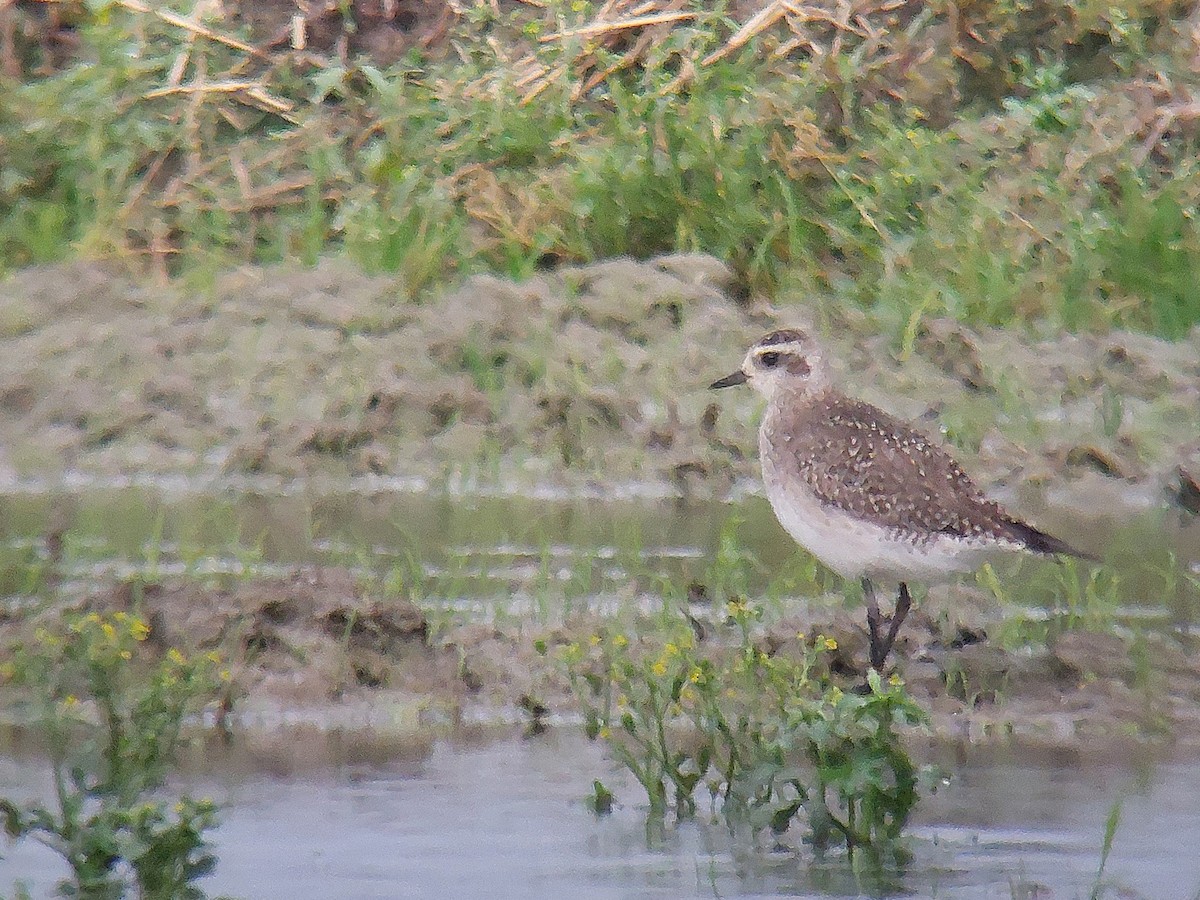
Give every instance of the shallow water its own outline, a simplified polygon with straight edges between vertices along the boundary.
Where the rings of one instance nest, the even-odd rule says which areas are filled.
[[[556,732],[533,740],[433,741],[417,746],[328,746],[331,736],[307,759],[301,751],[224,757],[188,778],[184,787],[227,804],[214,840],[221,864],[205,890],[255,898],[426,897],[859,896],[876,894],[963,898],[1088,897],[1097,870],[1105,818],[1116,799],[1128,795],[1106,877],[1151,898],[1194,897],[1200,889],[1200,818],[1200,761],[1172,761],[1146,767],[1082,764],[1075,758],[956,759],[950,786],[921,802],[910,867],[882,881],[858,879],[839,859],[821,864],[731,838],[721,826],[688,823],[648,837],[636,788],[594,747],[572,733]],[[711,581],[722,535],[736,535],[748,594],[809,592],[821,575],[803,561],[760,497],[725,503],[503,497],[461,498],[391,491],[351,490],[222,493],[127,487],[0,495],[0,597],[10,609],[32,602],[51,555],[62,591],[79,594],[111,576],[277,572],[303,561],[343,565],[418,595],[425,609],[462,618],[554,619],[583,607],[598,611],[655,600],[663,586]],[[1044,526],[1088,549],[1103,551],[1121,579],[1119,616],[1133,627],[1189,628],[1197,624],[1196,566],[1200,556],[1200,525],[1154,508],[1130,519],[1121,510],[1094,510],[1091,516],[1029,496],[1017,506]],[[52,853],[31,843],[2,850],[0,895],[21,878],[41,897],[63,873]],[[35,749],[0,750],[0,797],[43,796],[49,785]],[[1030,561],[999,569],[1009,596],[1035,606],[1051,602],[1057,569],[1053,564]],[[597,775],[614,788],[621,804],[611,817],[596,819],[581,802]]]
[[[65,534],[56,573],[67,591],[85,592],[104,577],[276,573],[286,566],[308,562],[345,565],[420,597],[423,607],[469,618],[524,617],[555,618],[583,608],[605,613],[627,603],[654,603],[664,587],[712,580],[712,563],[723,534],[732,534],[745,561],[742,588],[752,596],[818,593],[822,573],[799,554],[761,497],[747,496],[735,503],[536,497],[459,497],[380,490],[361,484],[321,490],[234,493],[148,487],[88,488],[84,491],[32,491],[0,496],[0,597],[18,605],[47,561],[47,534]],[[1045,528],[1102,556],[1120,579],[1120,615],[1176,628],[1196,625],[1200,610],[1194,576],[1200,573],[1200,520],[1155,507],[1134,511],[1093,504],[1056,504],[1033,492],[1014,505]],[[1010,598],[1030,606],[1051,606],[1060,590],[1056,565],[1045,560],[1017,559],[996,566]]]
[[[1075,760],[994,759],[955,764],[952,783],[921,803],[911,842],[914,858],[903,872],[857,879],[842,858],[815,864],[810,857],[732,841],[724,827],[697,821],[648,833],[636,791],[591,744],[573,734],[555,734],[474,745],[439,742],[418,753],[401,751],[391,761],[261,774],[232,765],[219,776],[191,776],[183,787],[226,804],[214,841],[219,867],[203,884],[205,891],[252,898],[545,897],[843,897],[893,895],[939,898],[1082,897],[1090,893],[1099,863],[1105,820],[1114,801],[1123,797],[1122,817],[1105,874],[1106,883],[1157,900],[1193,897],[1200,888],[1200,818],[1200,762],[1168,762],[1143,766],[1081,765]],[[44,848],[28,843],[6,848],[0,863],[0,892],[20,878],[42,897],[64,872],[56,857]],[[0,796],[39,794],[49,787],[40,763],[0,758]],[[611,817],[596,818],[581,801],[596,774],[616,789],[618,805]]]

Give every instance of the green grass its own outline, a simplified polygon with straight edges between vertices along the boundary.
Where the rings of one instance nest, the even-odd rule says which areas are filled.
[[[103,2],[77,14],[81,47],[75,64],[0,84],[0,270],[80,255],[119,258],[132,268],[175,273],[344,252],[371,271],[400,272],[412,297],[473,270],[523,277],[546,264],[677,250],[705,251],[732,263],[746,289],[790,301],[798,292],[875,309],[900,333],[924,316],[950,315],[967,322],[1087,329],[1131,327],[1179,339],[1200,319],[1200,239],[1193,214],[1197,197],[1195,130],[1187,119],[1169,120],[1172,95],[1146,84],[1194,85],[1183,20],[1169,3],[1145,0],[1134,9],[1067,3],[1062,15],[1019,3],[983,4],[965,11],[952,47],[945,9],[933,3],[905,23],[871,12],[882,39],[811,23],[808,32],[825,56],[799,50],[773,56],[792,32],[775,27],[706,66],[699,61],[725,47],[738,25],[721,5],[695,4],[696,14],[636,58],[614,42],[533,39],[591,21],[596,5],[551,3],[541,15],[531,5],[497,18],[482,4],[456,20],[450,53],[411,56],[385,70],[363,60],[306,68],[280,56],[264,68],[222,43],[202,40],[151,16]],[[185,49],[184,84],[241,71],[292,109],[281,116],[218,94],[158,95]],[[531,83],[516,61],[525,53],[558,77]],[[1160,140],[1131,122],[1166,122]],[[614,73],[588,87],[587,77],[610,66]],[[209,27],[232,34],[234,25],[215,20]]]

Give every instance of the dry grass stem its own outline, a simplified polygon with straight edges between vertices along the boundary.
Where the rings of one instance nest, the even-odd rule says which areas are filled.
[[[565,40],[573,37],[584,36],[603,35],[618,31],[695,19],[698,15],[693,12],[672,12],[644,16],[612,22],[597,22],[578,28],[542,36],[539,40],[544,43]]]
[[[267,61],[274,61],[272,55],[233,37],[219,33],[168,10],[151,8],[138,0],[117,0],[118,5],[138,13],[153,15],[170,24],[229,47]]]

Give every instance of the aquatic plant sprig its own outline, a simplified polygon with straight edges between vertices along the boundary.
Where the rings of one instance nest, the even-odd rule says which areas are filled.
[[[185,796],[171,803],[157,795],[174,766],[184,740],[183,726],[207,705],[228,697],[229,672],[216,652],[189,655],[175,647],[162,652],[150,644],[150,626],[139,616],[121,611],[78,613],[35,629],[32,638],[17,645],[0,669],[0,682],[19,693],[45,739],[53,777],[54,799],[50,804],[35,802],[20,804],[0,797],[0,818],[10,839],[34,838],[59,853],[67,861],[72,875],[59,888],[73,897],[123,897],[133,888],[143,897],[203,897],[194,882],[210,872],[216,863],[203,834],[217,824],[214,802]]]
[[[650,636],[631,638],[623,631],[604,631],[560,649],[559,659],[581,705],[588,737],[604,740],[615,758],[630,771],[645,791],[651,816],[690,817],[696,813],[697,789],[703,783],[726,821],[783,834],[794,824],[802,824],[806,841],[818,848],[844,846],[852,855],[862,849],[877,857],[899,851],[903,829],[918,799],[918,768],[902,745],[901,730],[927,721],[898,676],[884,681],[874,672],[861,693],[841,689],[829,674],[829,656],[838,650],[834,637],[800,634],[774,652],[764,646],[756,629],[757,610],[742,600],[726,604],[732,633],[730,641],[698,640],[690,622],[683,616]]]

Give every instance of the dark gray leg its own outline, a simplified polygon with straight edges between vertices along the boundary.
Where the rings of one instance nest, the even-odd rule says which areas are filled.
[[[906,583],[901,582],[899,588],[899,596],[892,616],[889,622],[888,633],[883,643],[877,671],[882,671],[881,666],[890,653],[901,627],[911,608],[911,596]]]
[[[867,604],[867,619],[869,639],[869,651],[871,666],[879,670],[887,653],[883,649],[880,633],[883,618],[879,609],[873,585],[868,578],[863,577],[861,582]]]
[[[900,630],[911,608],[911,596],[906,583],[900,582],[899,594],[893,614],[887,621],[888,628],[886,636],[881,636],[881,627],[884,623],[884,618],[879,610],[873,586],[869,580],[864,577],[862,583],[865,598],[867,602],[867,618],[870,643],[870,666],[881,673]]]

